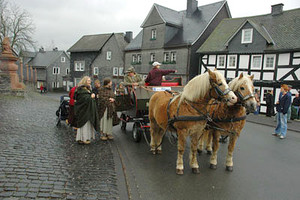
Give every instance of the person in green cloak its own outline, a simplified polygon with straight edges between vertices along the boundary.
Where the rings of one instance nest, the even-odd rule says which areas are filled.
[[[78,143],[89,144],[91,140],[91,139],[95,139],[95,130],[99,132],[99,121],[97,109],[97,105],[95,99],[95,95],[91,90],[91,81],[90,77],[86,76],[85,75],[79,83],[78,82],[78,86],[75,92],[75,103],[74,110],[76,117],[76,124],[78,129],[77,130],[76,140]]]

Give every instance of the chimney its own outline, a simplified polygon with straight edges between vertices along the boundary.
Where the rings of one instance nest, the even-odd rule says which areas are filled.
[[[127,31],[124,38],[129,44],[132,40],[133,38],[133,32],[131,31]]]
[[[58,47],[54,47],[56,48],[53,48],[53,51],[58,51]]]
[[[45,53],[45,51],[43,47],[42,46],[39,50],[40,53]]]
[[[187,17],[191,17],[193,14],[198,8],[198,4],[197,0],[187,0],[187,6],[186,15]]]
[[[276,4],[271,6],[271,12],[272,16],[273,16],[277,15],[282,14],[283,10],[283,8],[284,4],[280,3],[281,4]]]

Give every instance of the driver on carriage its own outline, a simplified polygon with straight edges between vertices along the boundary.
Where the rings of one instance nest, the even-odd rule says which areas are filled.
[[[133,68],[132,66],[128,68],[125,73],[127,74],[124,77],[124,82],[120,83],[124,86],[141,86],[145,84],[144,80],[140,77],[142,76],[138,74],[135,72],[134,66]]]

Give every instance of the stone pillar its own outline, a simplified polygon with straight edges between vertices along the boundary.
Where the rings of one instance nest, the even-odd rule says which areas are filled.
[[[33,68],[34,67],[30,66],[31,80],[32,83],[34,83],[34,79]]]
[[[10,75],[10,85],[12,90],[23,90],[25,89],[25,85],[24,84],[19,82],[19,78],[17,73],[18,69],[18,64],[17,66],[15,62],[19,59],[13,55],[10,45],[8,36],[3,39],[2,46],[2,52],[0,56],[1,63],[0,64],[0,70],[5,73]]]
[[[29,82],[29,67],[27,63],[26,66],[26,71],[27,69],[26,74],[26,78],[27,76],[26,81]]]
[[[35,82],[37,85],[37,69],[35,67]]]
[[[19,81],[23,82],[23,60],[24,59],[20,58],[20,78],[21,80]]]

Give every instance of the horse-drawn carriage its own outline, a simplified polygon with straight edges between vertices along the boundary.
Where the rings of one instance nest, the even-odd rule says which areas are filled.
[[[135,142],[140,142],[142,135],[146,136],[145,133],[149,131],[150,126],[149,125],[148,110],[149,112],[149,101],[151,97],[155,92],[160,91],[168,91],[176,93],[182,91],[183,87],[181,83],[181,78],[174,78],[173,80],[167,81],[163,81],[161,86],[147,86],[127,87],[123,89],[125,90],[116,96],[116,111],[121,112],[121,117],[120,115],[121,123],[121,129],[126,130],[127,123],[133,122],[132,137]]]

